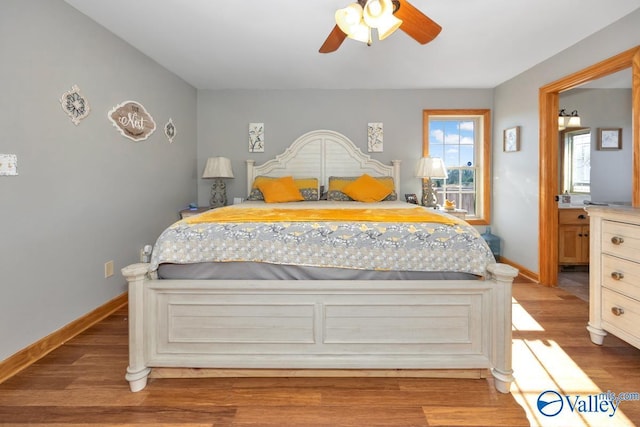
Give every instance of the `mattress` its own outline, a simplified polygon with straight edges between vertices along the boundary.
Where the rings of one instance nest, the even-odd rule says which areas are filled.
[[[179,221],[165,230],[155,243],[150,269],[157,272],[160,278],[183,279],[195,278],[200,279],[343,279],[347,280],[467,278],[485,275],[487,264],[495,262],[490,249],[476,230],[465,222],[447,214],[403,202],[384,202],[372,203],[312,201],[304,202],[269,204],[262,202],[249,202],[217,209]]]

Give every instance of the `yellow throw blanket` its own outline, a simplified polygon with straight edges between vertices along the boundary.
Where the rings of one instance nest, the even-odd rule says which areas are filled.
[[[441,214],[421,207],[409,208],[369,209],[289,209],[275,208],[271,209],[261,208],[248,208],[224,207],[205,212],[199,215],[188,217],[182,221],[191,224],[214,222],[299,222],[310,221],[325,222],[332,221],[355,222],[430,222],[451,225],[460,224],[464,222],[457,218]]]

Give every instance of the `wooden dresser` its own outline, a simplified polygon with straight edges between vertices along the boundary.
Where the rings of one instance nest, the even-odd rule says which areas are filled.
[[[589,322],[587,327],[593,343],[601,345],[608,332],[640,349],[640,208],[633,208],[592,206],[587,209],[590,219],[590,263]]]

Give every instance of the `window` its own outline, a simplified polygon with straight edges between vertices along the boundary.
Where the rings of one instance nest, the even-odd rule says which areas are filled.
[[[423,156],[439,157],[443,159],[448,171],[448,178],[433,182],[439,204],[443,204],[445,199],[452,200],[456,203],[456,207],[467,210],[466,220],[472,224],[490,224],[490,110],[423,110]]]
[[[567,191],[570,193],[590,193],[590,165],[591,143],[591,135],[589,127],[573,131],[565,131],[563,137],[564,142],[563,159],[563,191]]]

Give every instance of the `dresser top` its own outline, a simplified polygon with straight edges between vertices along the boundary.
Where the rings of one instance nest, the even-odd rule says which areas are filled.
[[[628,219],[626,220],[640,221],[640,208],[636,207],[626,206],[622,205],[608,206],[588,205],[585,209],[588,213],[590,217],[601,217],[622,220]]]

